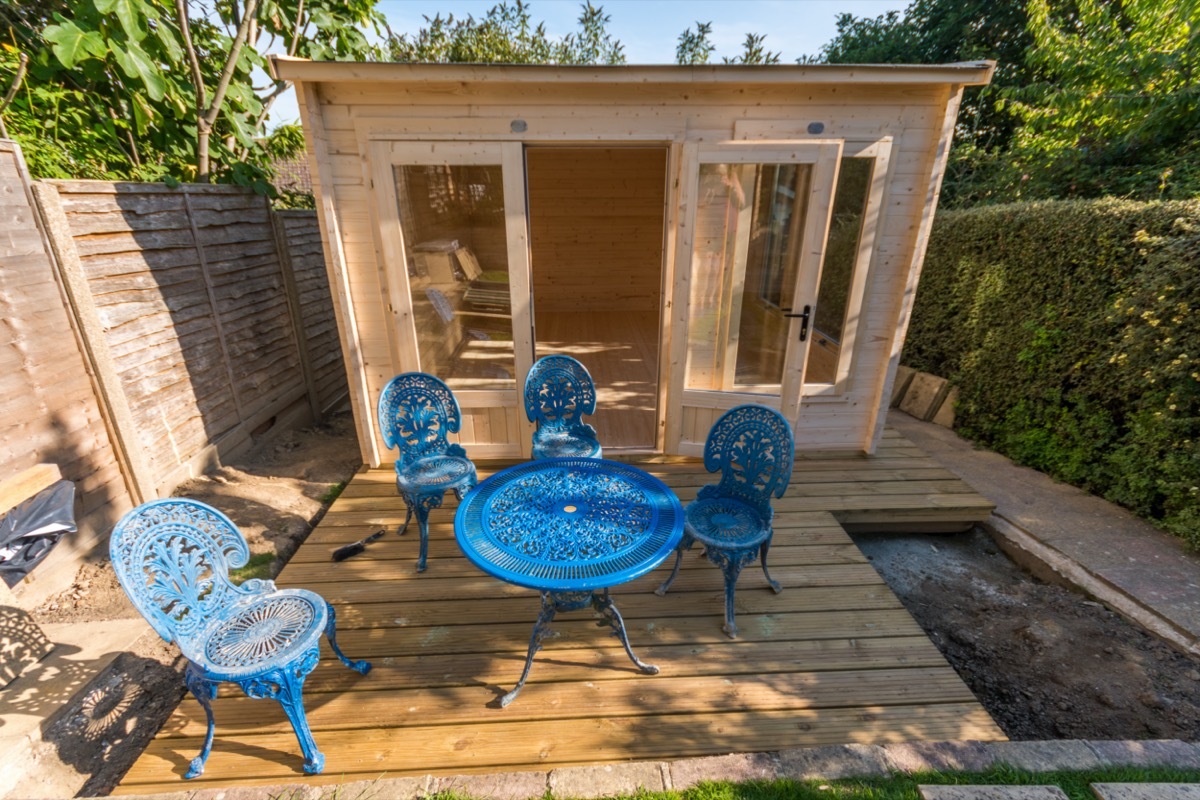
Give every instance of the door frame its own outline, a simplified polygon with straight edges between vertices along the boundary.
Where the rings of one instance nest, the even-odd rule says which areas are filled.
[[[788,326],[788,342],[779,396],[747,392],[686,389],[684,373],[687,357],[691,277],[701,164],[712,163],[805,163],[813,165],[796,278],[793,307],[815,306],[844,140],[840,139],[759,141],[737,140],[707,141],[689,140],[682,145],[680,169],[678,235],[674,257],[671,322],[670,386],[667,399],[664,451],[672,454],[699,455],[695,441],[684,445],[684,408],[727,409],[748,402],[776,407],[795,427],[799,419],[803,387],[803,374],[811,337],[799,342],[800,322],[793,317]]]
[[[376,236],[380,280],[387,307],[387,332],[393,374],[421,369],[420,361],[395,174],[396,166],[499,164],[502,172],[515,371],[513,389],[454,390],[460,407],[505,409],[517,416],[518,441],[471,443],[471,453],[480,457],[530,456],[533,424],[526,419],[521,398],[525,379],[533,363],[529,252],[523,141],[416,140],[411,139],[370,139],[368,152],[371,175],[369,207]]]

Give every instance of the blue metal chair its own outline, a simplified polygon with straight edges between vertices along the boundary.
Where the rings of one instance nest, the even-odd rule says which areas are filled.
[[[596,392],[591,376],[583,365],[572,357],[564,355],[550,355],[537,361],[527,375],[524,388],[524,401],[527,418],[538,425],[533,437],[532,458],[575,457],[602,458],[602,449],[593,427],[582,422],[582,416],[596,412]]]
[[[234,524],[218,510],[194,500],[173,498],[148,502],[127,513],[117,524],[110,538],[110,556],[118,580],[138,610],[166,642],[176,642],[188,662],[184,682],[205,710],[208,728],[200,754],[191,761],[186,779],[202,774],[214,740],[214,718],[211,704],[220,682],[237,683],[249,697],[278,699],[296,734],[304,757],[304,771],[313,774],[322,772],[325,759],[312,737],[303,705],[302,690],[306,677],[318,664],[320,635],[324,632],[334,653],[346,666],[364,675],[372,668],[367,661],[349,661],[336,644],[334,608],[310,590],[276,589],[272,581],[254,579],[237,586],[228,579],[229,568],[245,566],[250,555],[246,542]]]
[[[736,581],[743,567],[758,556],[769,585],[777,594],[783,588],[771,578],[767,569],[767,557],[771,542],[773,510],[770,504],[771,496],[782,497],[788,485],[793,467],[794,441],[789,423],[777,410],[757,405],[742,405],[725,412],[712,427],[706,441],[703,463],[709,472],[722,471],[720,483],[705,485],[685,508],[685,530],[671,575],[655,592],[661,596],[665,594],[678,574],[683,553],[697,541],[704,545],[706,558],[723,570],[725,585],[725,632],[731,638],[737,638],[734,601]]]
[[[420,546],[417,572],[426,570],[428,542],[428,517],[431,510],[441,506],[446,491],[454,491],[459,500],[478,483],[476,469],[460,445],[448,442],[446,435],[460,431],[461,411],[451,391],[443,381],[426,373],[411,372],[395,376],[382,391],[378,405],[378,416],[385,443],[390,448],[399,449],[395,465],[398,492],[406,503],[406,518],[398,533],[404,534],[413,515],[417,517],[420,534]]]

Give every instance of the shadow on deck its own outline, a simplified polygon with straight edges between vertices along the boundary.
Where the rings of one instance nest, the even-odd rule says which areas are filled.
[[[309,721],[328,762],[324,775],[304,777],[297,743],[278,704],[247,699],[227,685],[215,705],[217,739],[205,775],[186,784],[179,778],[201,745],[204,714],[189,696],[117,788],[117,794],[291,782],[319,784],[409,775],[472,773],[773,750],[823,744],[1005,738],[1002,733],[853,543],[842,526],[879,530],[954,530],[987,518],[991,504],[890,429],[875,456],[800,454],[787,495],[778,501],[770,570],[785,590],[773,595],[757,568],[747,568],[738,585],[739,640],[731,641],[722,634],[722,573],[698,555],[685,556],[682,574],[665,598],[652,593],[672,563],[613,591],[638,656],[663,669],[656,677],[635,671],[616,638],[584,612],[559,616],[521,696],[506,710],[494,702],[519,676],[539,602],[536,593],[488,578],[464,559],[453,540],[453,497],[431,517],[429,570],[415,574],[416,523],[405,537],[386,536],[350,561],[331,563],[331,550],[405,518],[390,468],[359,472],[277,581],[318,591],[337,607],[340,642],[351,657],[371,659],[376,668],[365,678],[343,668],[329,652],[304,687]],[[658,457],[632,460],[670,485],[685,504],[710,477],[697,459]],[[506,464],[481,462],[480,479]]]

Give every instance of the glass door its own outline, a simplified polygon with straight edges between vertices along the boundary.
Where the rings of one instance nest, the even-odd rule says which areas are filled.
[[[529,268],[521,144],[517,143],[410,142],[375,142],[373,152],[378,220],[389,300],[394,316],[391,334],[396,372],[423,371],[443,379],[458,398],[464,417],[460,439],[474,456],[520,455],[528,447],[529,433],[518,395],[533,358],[529,306]]]
[[[677,264],[675,335],[682,343],[674,361],[684,366],[672,383],[673,414],[668,414],[668,442],[693,441],[706,430],[705,420],[721,410],[749,401],[777,407],[794,423],[798,417],[808,345],[841,150],[841,142],[738,143],[685,146],[687,184],[682,187],[686,221]]]

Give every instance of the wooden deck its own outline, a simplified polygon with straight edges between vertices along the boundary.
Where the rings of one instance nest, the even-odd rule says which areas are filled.
[[[394,776],[500,771],[768,750],[822,744],[1004,738],[1003,734],[848,537],[838,519],[869,527],[892,525],[938,528],[985,519],[991,504],[891,430],[877,455],[865,457],[802,455],[786,497],[776,502],[777,523],[770,567],[785,591],[773,595],[756,567],[747,567],[738,585],[740,640],[723,636],[721,572],[698,555],[690,555],[669,596],[652,594],[670,564],[613,592],[638,655],[663,669],[656,677],[635,672],[616,639],[583,612],[559,616],[521,696],[506,710],[495,702],[518,678],[539,603],[535,593],[487,578],[461,556],[452,534],[453,497],[432,518],[429,569],[419,577],[413,572],[417,543],[415,527],[402,539],[390,534],[350,561],[331,563],[329,551],[404,517],[390,469],[359,473],[282,573],[278,584],[313,588],[336,605],[342,646],[351,657],[371,659],[375,669],[365,677],[345,669],[328,653],[304,687],[309,720],[327,762],[325,774],[304,778],[297,743],[277,703],[249,700],[227,685],[215,705],[218,735],[205,774],[185,784],[180,777],[202,742],[204,713],[189,695],[129,772],[116,794],[146,793],[206,787],[303,781],[316,784]],[[673,487],[685,504],[709,478],[699,461],[660,457],[641,464]],[[480,464],[481,478],[502,465]]]

